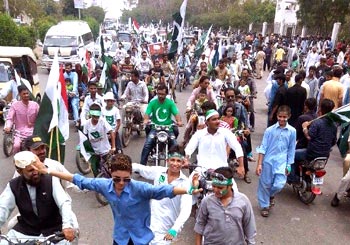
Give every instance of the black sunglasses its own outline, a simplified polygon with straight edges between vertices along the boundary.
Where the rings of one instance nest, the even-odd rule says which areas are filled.
[[[118,183],[122,181],[123,179],[123,182],[128,183],[131,181],[131,178],[125,178],[117,177],[113,177],[113,181],[114,183]]]

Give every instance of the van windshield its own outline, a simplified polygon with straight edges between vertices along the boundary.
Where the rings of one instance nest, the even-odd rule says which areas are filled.
[[[44,45],[46,46],[53,47],[68,47],[77,46],[77,38],[73,36],[47,36],[45,39]]]
[[[117,36],[117,41],[120,42],[131,42],[131,34],[129,33],[118,33]]]

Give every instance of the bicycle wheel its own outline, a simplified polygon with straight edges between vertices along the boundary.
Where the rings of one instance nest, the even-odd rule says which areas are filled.
[[[85,160],[85,159],[80,152],[80,150],[77,150],[76,153],[76,164],[78,169],[81,173],[85,175],[90,173],[91,171],[91,167],[89,162]]]
[[[97,200],[101,205],[105,206],[109,203],[107,199],[101,194],[97,192],[95,192],[95,196]],[[97,178],[105,178],[104,173],[100,172],[96,177]]]
[[[124,147],[127,147],[130,141],[131,133],[132,133],[131,128],[132,127],[123,127],[122,132],[122,143]]]
[[[3,137],[3,151],[5,156],[8,157],[12,155],[13,153],[14,141],[13,137],[13,133],[12,132],[10,133],[5,133]]]

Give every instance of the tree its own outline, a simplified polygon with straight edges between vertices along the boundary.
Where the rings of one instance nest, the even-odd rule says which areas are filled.
[[[69,15],[73,16],[78,17],[78,8],[77,10],[74,6],[74,1],[72,0],[60,0],[62,7],[62,14],[65,16],[69,16]]]
[[[306,26],[311,33],[322,35],[330,35],[332,28],[334,22],[340,22],[344,25],[345,19],[346,14],[347,16],[350,9],[349,0],[320,0],[313,4],[308,0],[298,0],[298,2],[300,7],[297,13],[298,18],[303,26]]]
[[[88,17],[94,18],[98,23],[102,23],[104,19],[105,14],[103,9],[102,8],[93,6],[83,10],[82,13],[83,16]]]
[[[6,14],[0,14],[0,27],[1,25],[0,32],[0,45],[3,46],[17,46],[18,41],[17,36],[18,29],[16,24],[14,22],[11,17]]]

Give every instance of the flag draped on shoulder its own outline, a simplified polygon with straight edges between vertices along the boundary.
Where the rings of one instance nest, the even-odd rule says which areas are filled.
[[[60,72],[57,53],[56,53],[51,69],[43,98],[41,102],[34,128],[34,134],[39,135],[42,139],[49,147],[48,157],[52,159],[57,160],[62,163],[64,162],[65,149],[64,144],[69,137],[68,103],[66,88],[62,69]]]
[[[16,70],[14,70],[16,83],[17,83],[17,86],[21,86],[22,85],[26,87],[28,89],[30,98],[33,101],[35,101],[35,98],[32,92],[32,88],[30,83],[28,81],[24,82],[24,81],[18,74]]]
[[[84,157],[85,161],[90,163],[91,168],[94,175],[95,176],[99,175],[98,174],[98,170],[97,168],[99,161],[99,156],[95,154],[95,152],[88,138],[83,132],[79,130],[79,144],[80,154]]]
[[[209,40],[210,34],[212,29],[212,25],[211,25],[208,31],[203,33],[198,41],[197,45],[196,45],[194,54],[195,58],[199,58],[203,52],[204,52]]]
[[[182,45],[183,32],[185,20],[186,10],[188,0],[184,0],[180,8],[180,12],[173,14],[173,20],[174,18],[173,25],[173,30],[171,46],[170,53],[175,54],[177,53],[178,55],[181,51]]]

